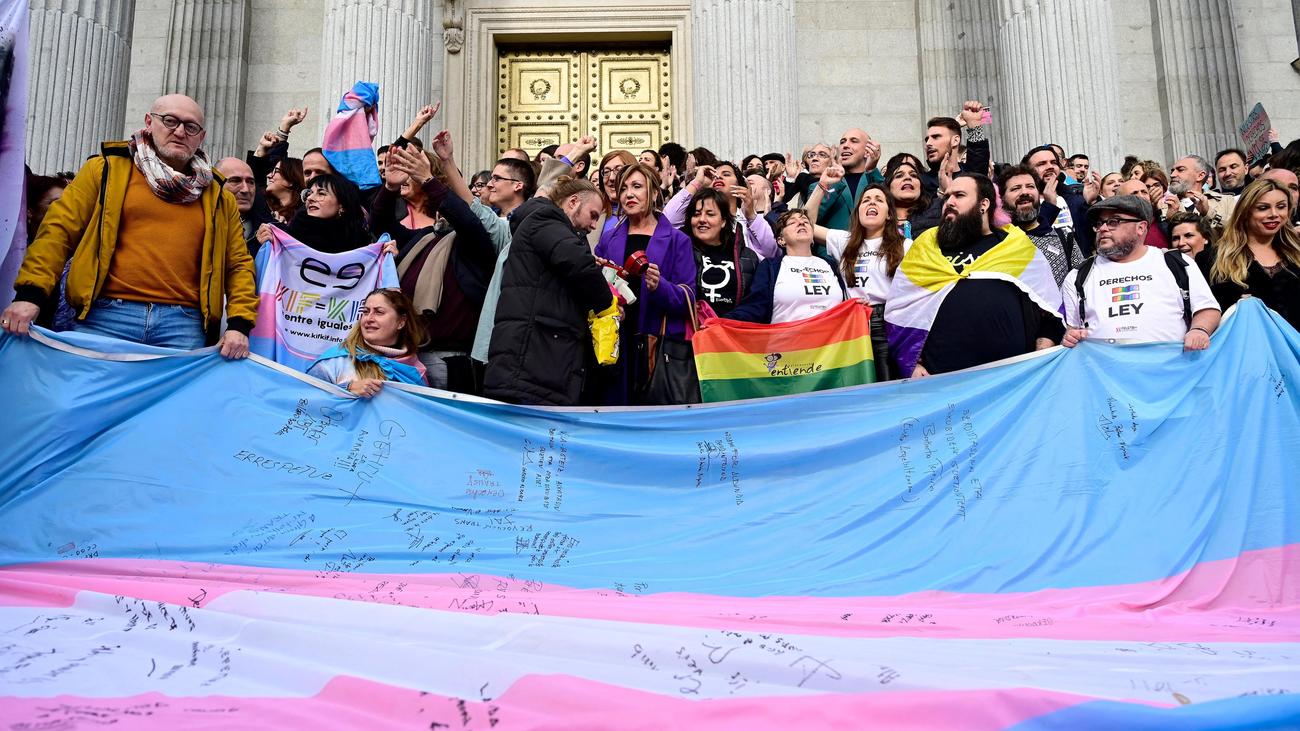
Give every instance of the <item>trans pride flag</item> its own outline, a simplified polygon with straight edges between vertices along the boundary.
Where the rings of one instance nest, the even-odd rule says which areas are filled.
[[[793,322],[770,325],[736,321],[719,318],[711,320],[692,339],[702,401],[713,402],[779,396],[871,383],[876,379],[870,337],[870,307],[853,299],[810,318]]]
[[[364,190],[382,185],[372,141],[378,133],[378,119],[379,85],[372,83],[359,81],[342,97],[334,118],[328,124],[323,135],[322,152],[332,167]]]
[[[1256,301],[1243,302],[1204,352],[1183,353],[1180,343],[1121,346],[1089,341],[969,372],[752,402],[627,411],[519,408],[390,383],[374,400],[349,398],[336,388],[255,357],[228,363],[210,349],[183,354],[75,333],[0,339],[0,378],[7,386],[0,454],[0,716],[9,728],[131,728],[710,729],[1290,729],[1300,717],[1300,490],[1300,335]]]
[[[963,268],[960,275],[940,251],[937,241],[938,228],[931,228],[917,237],[895,273],[884,316],[889,347],[904,376],[910,376],[919,358],[929,331],[945,299],[962,278],[1001,279],[1018,287],[1043,309],[1063,317],[1063,298],[1048,261],[1022,230],[1011,224],[1002,228],[1008,234],[1004,240]]]
[[[360,308],[368,294],[377,288],[398,286],[398,277],[393,260],[382,251],[389,238],[385,233],[378,242],[354,250],[335,254],[320,252],[296,240],[277,227],[272,226],[272,239],[259,249],[256,263],[259,299],[257,321],[250,335],[250,352],[301,371],[306,371],[317,358],[346,337],[358,317]]]

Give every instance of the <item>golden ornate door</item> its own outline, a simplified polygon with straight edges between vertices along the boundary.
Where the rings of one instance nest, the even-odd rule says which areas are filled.
[[[546,146],[568,142],[587,134],[597,138],[597,155],[621,148],[637,153],[644,149],[656,149],[671,136],[670,110],[671,88],[669,58],[667,50],[623,51],[596,50],[565,52],[502,52],[500,56],[497,154],[518,146],[533,155]]]

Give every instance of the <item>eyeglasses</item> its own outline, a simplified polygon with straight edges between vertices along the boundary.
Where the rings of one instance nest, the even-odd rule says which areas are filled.
[[[822,151],[817,151],[808,153],[807,158],[816,158],[829,159],[832,157],[830,153]]]
[[[1092,226],[1095,231],[1100,231],[1104,228],[1117,228],[1122,224],[1142,222],[1142,219],[1128,218],[1110,218],[1095,222]]]
[[[522,182],[521,180],[492,174],[490,177],[490,181],[494,183],[498,183],[507,181],[512,182]]]
[[[316,186],[314,187],[309,187],[302,190],[299,195],[300,199],[304,202],[308,201],[313,195],[329,195],[333,193],[322,186]]]
[[[468,186],[472,189],[475,188],[481,188],[486,185],[486,181],[480,180],[472,183]]]
[[[621,174],[625,166],[620,166],[618,167],[614,167],[606,168],[601,171],[602,176],[612,176],[616,177]]]
[[[196,123],[182,120],[172,115],[166,114],[159,114],[150,112],[149,115],[154,118],[160,120],[164,127],[170,130],[175,130],[179,127],[182,127],[187,135],[191,136],[195,136],[204,131],[203,127]]]

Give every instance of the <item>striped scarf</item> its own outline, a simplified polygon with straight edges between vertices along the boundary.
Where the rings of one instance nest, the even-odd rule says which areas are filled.
[[[885,318],[890,351],[894,352],[903,377],[910,375],[918,360],[928,334],[945,298],[961,279],[998,279],[1015,285],[1042,309],[1062,316],[1063,300],[1048,260],[1023,231],[1011,224],[1002,228],[1008,234],[1005,239],[958,272],[940,250],[937,241],[938,228],[932,228],[919,235],[906,254],[895,275],[886,307]]]
[[[159,158],[153,144],[151,135],[144,128],[132,135],[128,144],[135,165],[145,176],[149,186],[156,196],[169,203],[186,204],[198,199],[203,192],[213,182],[213,172],[210,164],[203,150],[196,150],[190,162],[193,173],[187,176],[172,168]]]

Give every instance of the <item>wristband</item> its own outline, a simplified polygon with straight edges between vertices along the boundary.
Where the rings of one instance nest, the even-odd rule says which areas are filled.
[[[1197,326],[1189,328],[1189,333],[1193,330],[1198,330],[1206,334],[1207,337],[1211,337],[1211,333],[1206,329],[1202,327]]]
[[[832,192],[832,189],[824,184],[818,180],[817,186],[824,192],[828,194]]]
[[[565,155],[560,155],[558,158],[559,160],[570,167],[574,167],[574,162]]]
[[[276,128],[275,133],[276,137],[281,140],[287,140],[289,136],[289,132]]]

